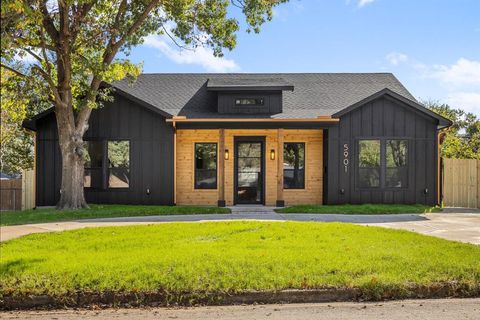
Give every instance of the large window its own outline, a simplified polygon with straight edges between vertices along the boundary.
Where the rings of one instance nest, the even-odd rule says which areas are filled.
[[[399,139],[379,139],[375,140],[359,140],[358,145],[358,179],[357,186],[361,188],[403,188],[407,187],[408,175],[408,141]]]
[[[385,185],[387,187],[399,187],[397,188],[407,187],[407,182],[408,178],[407,171],[407,155],[408,145],[406,140],[386,140],[386,162]]]
[[[85,168],[84,181],[84,187],[98,188],[102,188],[102,173],[103,151],[103,141],[86,141],[86,150],[84,168]]]
[[[374,188],[380,186],[380,160],[381,156],[380,147],[380,140],[359,140],[359,160],[358,167],[359,187],[366,188]]]
[[[108,188],[128,188],[130,181],[130,145],[129,141],[108,141],[108,149],[107,153],[108,165]]]
[[[284,162],[283,166],[284,174],[284,189],[305,189],[305,143],[284,143]]]
[[[87,141],[86,146],[87,152],[85,156],[85,164],[84,187],[101,189],[110,188],[128,188],[130,184],[130,142],[125,140],[121,141],[100,141]]]
[[[195,143],[195,189],[217,189],[217,143]]]

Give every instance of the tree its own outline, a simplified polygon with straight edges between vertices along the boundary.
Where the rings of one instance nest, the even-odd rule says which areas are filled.
[[[128,77],[135,78],[140,72],[141,67],[132,63],[127,59],[116,59],[117,54],[122,53],[127,57],[132,47],[142,43],[145,36],[155,33],[168,35],[185,46],[194,47],[201,45],[211,47],[216,55],[221,56],[224,48],[230,50],[236,46],[236,34],[239,29],[239,22],[227,14],[233,8],[239,8],[245,17],[248,31],[258,32],[261,25],[272,18],[272,7],[288,0],[102,0],[61,0],[56,1],[38,0],[3,0],[1,6],[1,66],[20,78],[43,87],[55,109],[62,162],[61,196],[57,209],[77,209],[87,207],[83,187],[85,147],[83,137],[88,128],[88,122],[92,109],[111,99],[111,89],[105,84]],[[24,57],[34,60],[23,71],[15,67],[15,62]]]
[[[447,158],[474,159],[480,159],[480,120],[472,113],[468,113],[460,109],[455,109],[446,104],[435,101],[427,101],[423,103],[426,107],[452,121],[453,125],[446,130],[443,139],[441,147],[441,156]]]
[[[28,169],[33,167],[34,153],[34,136],[22,127],[22,123],[24,119],[32,116],[48,108],[49,104],[44,100],[38,90],[39,88],[30,87],[26,90],[21,90],[29,85],[22,79],[18,79],[13,72],[2,68],[1,73],[1,119],[0,142],[1,147],[0,154],[1,172],[9,174],[18,174],[24,169]]]

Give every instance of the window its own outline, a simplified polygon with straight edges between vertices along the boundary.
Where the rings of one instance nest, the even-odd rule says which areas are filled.
[[[86,141],[86,150],[84,168],[85,168],[84,179],[84,187],[102,188],[102,173],[103,141]]]
[[[401,188],[407,186],[408,175],[407,172],[407,155],[408,145],[406,140],[386,140],[386,162],[385,185],[387,187]]]
[[[238,106],[255,106],[264,105],[264,99],[262,98],[237,98],[239,99],[235,99],[235,105]]]
[[[284,189],[305,189],[305,143],[284,143],[284,162],[283,166],[284,174]]]
[[[364,188],[372,188],[380,186],[380,140],[359,140],[359,158],[358,169],[359,187]]]
[[[359,140],[358,145],[358,177],[357,186],[361,188],[377,188],[381,187],[388,188],[403,188],[407,187],[408,177],[408,162],[407,158],[408,150],[408,141],[399,139],[379,139],[377,140]]]
[[[130,141],[108,141],[107,159],[108,161],[108,188],[128,188],[130,180]]]
[[[195,189],[217,189],[217,143],[195,143]]]

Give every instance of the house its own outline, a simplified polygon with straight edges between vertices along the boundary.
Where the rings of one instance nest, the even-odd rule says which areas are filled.
[[[451,125],[450,121],[422,106],[391,73],[297,73],[293,74],[142,74],[133,85],[127,81],[114,82],[114,101],[93,112],[85,138],[88,151],[85,172],[85,190],[87,201],[93,203],[160,204],[167,205],[213,205],[258,204],[271,205],[366,203],[418,203],[432,205],[439,202],[439,131]],[[60,199],[61,163],[54,113],[49,110],[25,122],[25,127],[36,131],[36,202],[38,206],[54,205]]]

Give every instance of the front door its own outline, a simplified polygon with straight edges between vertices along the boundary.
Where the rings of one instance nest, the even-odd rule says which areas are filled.
[[[264,204],[264,138],[255,137],[250,139],[242,137],[238,137],[235,142],[235,191],[235,204]]]

